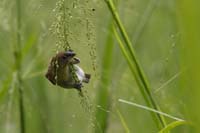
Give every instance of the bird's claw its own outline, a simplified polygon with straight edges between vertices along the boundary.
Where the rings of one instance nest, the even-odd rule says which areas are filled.
[[[78,83],[76,83],[74,87],[75,88],[79,90],[83,87],[82,83],[80,82]]]

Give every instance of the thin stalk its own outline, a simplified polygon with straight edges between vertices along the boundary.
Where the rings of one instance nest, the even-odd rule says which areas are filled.
[[[143,88],[142,84],[139,82],[141,82],[138,77],[136,73],[137,70],[135,69],[134,64],[131,59],[129,55],[126,51],[125,46],[124,46],[122,41],[121,40],[117,32],[113,26],[113,31],[119,45],[122,52],[122,53],[127,61],[129,67],[132,73],[136,78],[135,79],[138,84],[139,88]],[[141,92],[143,96],[145,101],[146,101],[147,105],[149,105],[150,107],[151,104],[147,97],[145,92],[144,89],[141,89]],[[152,112],[151,114],[157,124],[158,125],[159,125],[158,120]]]
[[[117,110],[117,114],[124,128],[126,133],[130,133],[130,129],[129,129],[127,124],[126,123],[124,118],[120,112],[121,111]]]
[[[192,124],[186,121],[175,121],[169,124],[164,128],[157,133],[164,133],[173,129],[179,126],[184,125],[190,125]]]
[[[99,86],[97,98],[97,105],[101,106],[104,109],[109,110],[110,104],[110,95],[111,95],[108,90],[109,87],[111,82],[110,79],[112,79],[112,74],[111,76],[112,69],[113,47],[114,49],[114,39],[112,33],[112,23],[110,23],[108,28],[109,30],[109,35],[107,36],[107,40],[105,46],[102,61],[102,73]],[[108,119],[109,115],[108,112],[102,112],[102,110],[98,110],[100,109],[96,110],[95,117],[97,121],[95,127],[95,133],[104,132],[102,133],[106,132],[106,131],[108,124]]]
[[[20,11],[21,7],[21,0],[16,0],[16,10],[17,22],[16,26],[17,24],[17,30],[16,34],[17,38],[17,42],[15,48],[14,56],[15,60],[15,70],[17,74],[17,81],[16,88],[18,89],[19,97],[19,107],[20,119],[20,123],[21,133],[24,133],[25,131],[24,115],[24,111],[23,98],[23,91],[21,86],[22,82],[21,73],[21,32],[20,34],[21,30],[21,9]]]
[[[122,52],[122,53],[126,59],[130,69],[132,73],[136,78],[137,74],[136,76],[136,70],[134,66],[134,64],[131,59],[128,53],[127,53],[122,41],[121,40],[116,30],[115,29],[114,27],[113,30],[113,31],[119,45]],[[147,97],[146,98],[145,93],[142,89],[141,92],[143,94],[144,98],[148,105],[149,104],[150,104]],[[140,82],[139,78],[137,78],[135,79],[137,83]],[[138,84],[139,88],[142,88],[142,84],[140,84],[142,83]]]
[[[136,71],[135,75],[137,75],[136,79],[139,78],[138,81],[140,82],[137,82],[140,88],[140,90],[145,92],[145,96],[144,94],[143,96],[147,103],[149,103],[154,109],[159,110],[159,107],[153,97],[150,90],[150,86],[145,74],[144,73],[140,65],[138,60],[135,55],[135,52],[132,46],[133,46],[130,40],[122,23],[117,12],[113,2],[112,0],[105,0],[110,11],[113,17],[117,27],[118,27],[120,33],[124,41],[127,48],[127,51],[130,56],[131,60],[132,63],[133,61],[134,67]],[[166,125],[164,118],[159,114],[156,115],[162,126],[163,127],[167,126]]]
[[[63,29],[64,43],[64,49],[67,50],[71,49],[71,48],[68,41],[68,35],[66,27],[69,28],[69,19],[67,22],[66,16],[66,12],[67,10],[67,15],[69,15],[68,10],[70,9],[66,10],[66,5],[65,7],[66,3],[65,0],[63,2]]]
[[[150,108],[146,106],[132,102],[122,99],[118,99],[118,101],[123,103],[131,105],[145,110],[160,114],[164,116],[172,119],[178,121],[185,121],[185,120],[171,115],[160,111],[156,110],[152,108]]]

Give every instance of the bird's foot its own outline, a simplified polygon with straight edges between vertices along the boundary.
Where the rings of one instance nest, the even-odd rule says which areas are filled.
[[[78,83],[77,82],[74,86],[74,88],[78,89],[79,91],[83,86],[81,82]]]

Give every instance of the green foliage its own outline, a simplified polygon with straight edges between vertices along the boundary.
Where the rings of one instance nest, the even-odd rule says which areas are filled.
[[[200,122],[199,113],[199,65],[199,25],[200,21],[198,0],[169,0],[165,1],[153,0],[142,0],[115,1],[117,4],[116,8],[111,0],[104,1],[98,0],[41,0],[1,0],[0,5],[0,100],[0,132],[5,133],[74,133],[102,132],[113,133],[120,133],[124,132],[137,133],[149,133],[162,132],[181,133],[179,132],[191,133],[200,131],[199,126]],[[71,89],[69,90],[52,85],[44,76],[51,58],[55,53],[70,48],[76,52],[81,61],[80,65],[84,71],[92,75],[90,83],[84,85],[83,91],[85,97],[80,97],[76,90]]]
[[[169,131],[178,126],[188,124],[186,121],[180,120],[182,121],[176,121],[169,124],[164,128],[160,131],[159,132],[159,133],[163,133],[167,131]]]
[[[97,105],[98,105],[102,108],[108,110],[110,109],[110,99],[111,95],[108,88],[110,88],[111,82],[110,83],[112,69],[113,51],[114,45],[114,41],[112,33],[112,24],[110,24],[108,28],[109,29],[109,33],[104,47],[104,53],[102,59],[102,66],[100,82],[101,81],[99,84],[97,98]],[[108,113],[97,108],[95,118],[96,118],[96,122],[95,131],[97,133],[100,131],[105,132],[107,127],[107,123],[109,115]]]
[[[126,132],[126,133],[130,133],[130,131],[122,115],[118,109],[117,112],[117,113],[124,128]]]
[[[117,34],[117,33],[114,28],[115,35],[119,43],[121,49],[128,63],[133,75],[135,76],[136,80],[137,83],[142,93],[145,100],[146,100],[147,104],[152,106],[154,109],[158,110],[159,108],[159,107],[156,102],[153,98],[150,88],[150,86],[142,69],[139,63],[137,58],[136,57],[135,52],[132,46],[132,44],[124,28],[114,5],[112,1],[113,0],[109,0],[107,1],[106,1],[111,12],[118,28],[124,41],[127,48],[127,50],[125,47],[120,39],[120,38]],[[159,122],[157,122],[158,127],[159,127],[161,123],[162,128],[163,127],[165,127],[165,122],[164,118],[161,117],[163,116],[157,115],[157,120],[158,118]]]
[[[199,27],[200,17],[198,4],[200,4],[199,0],[194,0],[188,1],[184,0],[179,4],[177,4],[177,9],[179,29],[182,35],[181,36],[180,40],[181,44],[182,44],[180,48],[181,54],[181,63],[182,69],[186,69],[182,76],[181,81],[182,89],[181,93],[186,96],[187,94],[187,98],[184,99],[185,105],[186,110],[184,111],[187,115],[187,119],[189,119],[193,124],[193,126],[189,128],[188,132],[198,132],[200,131],[200,127],[198,126],[200,122],[199,112],[200,110],[198,100],[199,102],[199,93],[200,95],[199,86],[200,86],[199,79],[199,69],[200,63],[199,59],[200,55],[199,53],[200,45],[199,35],[200,35]],[[177,3],[179,2],[181,1],[177,1]]]

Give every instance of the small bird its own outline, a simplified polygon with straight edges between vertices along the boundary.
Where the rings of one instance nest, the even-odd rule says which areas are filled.
[[[68,50],[65,52],[60,52],[54,56],[51,60],[49,65],[48,70],[45,76],[53,85],[57,85],[67,89],[74,88],[79,90],[83,87],[82,83],[85,82],[85,83],[89,83],[91,76],[90,74],[86,74],[82,69],[82,68],[75,64],[81,63],[80,62],[80,60],[74,56],[76,55],[72,50]],[[77,78],[77,79],[74,79],[74,73]],[[77,81],[78,80],[78,83]]]

